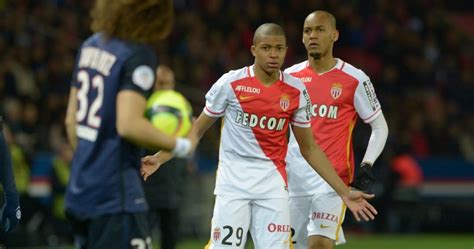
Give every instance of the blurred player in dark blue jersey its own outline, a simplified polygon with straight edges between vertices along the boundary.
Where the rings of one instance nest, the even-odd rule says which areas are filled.
[[[0,116],[0,183],[3,187],[4,195],[4,203],[0,210],[0,241],[4,239],[3,236],[7,233],[13,230],[18,223],[21,217],[21,214],[19,200],[19,195],[16,189],[12,167],[12,164],[9,150],[3,134],[3,122]]]
[[[70,181],[66,193],[66,210],[74,225],[76,248],[151,248],[150,228],[146,217],[148,209],[139,173],[141,151],[140,147],[169,151],[179,157],[185,157],[193,151],[198,141],[193,133],[187,138],[177,138],[169,137],[158,131],[145,117],[146,100],[152,90],[157,60],[152,49],[147,46],[165,38],[171,30],[174,14],[171,0],[139,0],[117,1],[97,0],[92,13],[92,29],[95,33],[82,44],[79,51],[72,82],[66,120],[68,139],[75,150]]]

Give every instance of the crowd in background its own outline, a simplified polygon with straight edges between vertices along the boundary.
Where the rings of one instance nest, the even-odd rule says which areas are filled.
[[[285,28],[289,47],[285,67],[306,59],[306,54],[301,40],[304,17],[313,10],[326,9],[335,15],[341,38],[336,42],[335,56],[363,69],[371,78],[389,125],[390,135],[383,157],[378,164],[388,164],[396,154],[405,153],[415,158],[448,157],[474,162],[474,51],[473,34],[468,32],[452,18],[453,14],[474,10],[472,1],[447,1],[433,0],[391,1],[385,0],[363,1],[323,0],[315,1],[189,0],[175,0],[176,17],[174,29],[169,38],[156,46],[160,62],[169,66],[175,71],[179,89],[192,101],[195,113],[200,113],[203,106],[204,94],[222,73],[253,63],[250,50],[254,28],[265,22],[279,23]],[[75,56],[81,41],[90,35],[88,12],[93,1],[51,0],[34,1],[30,0],[0,1],[0,111],[8,126],[8,137],[12,152],[18,186],[25,203],[33,203],[24,211],[28,226],[22,227],[26,231],[31,231],[45,223],[52,224],[42,229],[46,233],[67,233],[60,208],[61,198],[48,193],[62,193],[67,182],[69,164],[72,154],[66,139],[63,125]],[[203,143],[213,144],[200,149],[196,156],[196,174],[215,171],[218,137],[216,128]],[[360,155],[367,141],[356,142],[356,150]],[[37,241],[46,239],[40,236]]]

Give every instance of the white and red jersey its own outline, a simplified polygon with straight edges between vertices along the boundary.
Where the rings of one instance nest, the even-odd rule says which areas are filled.
[[[286,135],[290,124],[302,127],[310,127],[309,113],[310,101],[304,85],[300,80],[282,72],[278,81],[269,86],[263,85],[255,76],[252,65],[244,68],[226,73],[214,84],[206,95],[206,105],[203,112],[210,117],[224,117],[221,137],[215,194],[236,196],[244,198],[287,198],[288,194],[285,157],[286,157],[288,141]]]
[[[369,78],[364,72],[337,58],[337,64],[329,71],[319,74],[313,70],[308,61],[303,62],[287,68],[286,72],[302,80],[306,87],[311,100],[311,127],[315,140],[325,153],[343,181],[348,184],[352,181],[354,169],[354,157],[352,145],[352,133],[358,115],[365,123],[369,123],[381,113],[381,107]],[[287,158],[290,196],[298,196],[311,195],[321,191],[325,192],[333,190],[309,165],[302,156],[293,134],[291,133]]]

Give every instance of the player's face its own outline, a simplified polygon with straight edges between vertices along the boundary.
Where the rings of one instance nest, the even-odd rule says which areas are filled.
[[[305,21],[303,31],[303,42],[305,46],[309,56],[318,59],[326,55],[330,52],[332,53],[333,43],[337,40],[339,35],[337,30],[333,27],[329,20],[328,16],[321,14],[311,14]]]
[[[251,51],[255,58],[255,65],[259,67],[268,74],[271,74],[279,71],[284,61],[287,52],[286,39],[284,36],[276,35],[263,35],[256,40],[256,44],[252,45]]]

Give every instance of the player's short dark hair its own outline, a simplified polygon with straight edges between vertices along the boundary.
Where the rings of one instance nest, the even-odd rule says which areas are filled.
[[[273,23],[264,23],[258,27],[254,33],[253,40],[253,44],[256,45],[257,38],[267,35],[278,36],[282,36],[286,38],[285,32],[281,26],[277,24]]]
[[[103,32],[106,36],[118,38],[134,42],[152,43],[164,39],[170,32],[173,25],[174,17],[173,4],[172,0],[96,0],[95,5],[91,12],[92,21],[91,28],[93,32]]]

